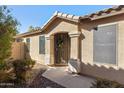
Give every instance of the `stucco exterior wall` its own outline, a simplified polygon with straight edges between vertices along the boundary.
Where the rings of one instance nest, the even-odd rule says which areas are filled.
[[[45,34],[50,35],[54,34],[55,33],[67,32],[71,33],[72,32],[77,32],[78,31],[78,27],[77,23],[69,21],[63,19],[57,18],[57,20],[56,18],[50,26],[49,24],[49,28],[48,26],[46,30],[45,29]]]
[[[45,60],[45,63],[50,63],[48,64],[53,65],[55,61],[54,52],[55,52],[54,49],[54,35],[57,33],[68,33],[66,34],[77,33],[78,31],[78,24],[73,22],[68,21],[63,19],[57,18],[59,19],[55,19],[52,23],[52,24],[48,26],[44,33],[46,34],[46,49],[47,47],[46,52],[46,59],[48,60]],[[73,57],[77,57],[77,53],[76,56],[75,55],[76,52],[74,51],[77,49],[71,49],[71,56],[70,54],[71,58],[73,55]],[[77,46],[78,42],[77,44],[77,39],[71,40],[73,43],[71,43],[72,45],[76,44]]]
[[[117,47],[118,51],[118,55],[117,53],[118,57],[118,66],[122,68],[124,68],[124,50],[123,52],[124,48],[124,20],[122,21],[120,21],[118,26],[119,26],[118,34],[117,37],[118,35],[118,40],[117,45],[118,43],[118,49]]]
[[[39,36],[41,35],[37,35],[35,36],[31,36],[26,38],[30,38],[30,49],[29,54],[30,58],[34,60],[39,63],[44,64],[45,56],[45,54],[39,54]],[[26,42],[26,39],[25,37],[23,42],[27,43]]]
[[[124,78],[123,80],[124,74],[124,34],[124,14],[123,14],[115,16],[101,19],[100,19],[93,21],[88,21],[86,20],[81,22],[80,25],[77,23],[72,22],[62,19],[56,19],[44,30],[43,35],[44,33],[46,38],[45,41],[45,55],[43,54],[39,54],[39,35],[27,37],[30,38],[30,57],[34,60],[43,64],[54,64],[54,42],[54,34],[59,33],[63,33],[65,32],[69,34],[71,43],[70,48],[70,58],[79,59],[80,59],[81,63],[81,73],[83,74],[90,75],[90,76],[103,78],[111,80],[115,80],[119,82],[124,84]],[[117,37],[117,59],[117,64],[115,65],[110,64],[106,64],[94,63],[93,60],[93,33],[92,29],[98,25],[111,24],[111,23],[115,23],[118,24],[118,28],[116,37]],[[24,42],[26,42],[26,38],[24,38]],[[79,31],[80,33],[81,31],[81,37],[80,35]]]
[[[30,38],[30,51],[29,53],[31,58],[34,60],[43,64],[47,64],[51,65],[54,64],[54,59],[55,61],[54,56],[54,34],[59,33],[64,33],[62,32],[66,33],[65,32],[69,34],[70,33],[77,33],[78,31],[78,27],[77,23],[69,21],[59,18],[56,19],[40,34],[45,35],[45,55],[43,54],[39,54],[39,36],[41,35],[36,35],[28,36],[24,38],[23,37],[23,42],[27,43],[26,42],[26,38]],[[75,53],[75,51],[74,53],[72,48],[72,54],[74,55]]]
[[[103,78],[111,80],[115,80],[119,82],[124,84],[124,78],[123,80],[124,74],[124,51],[121,50],[124,50],[124,30],[123,32],[124,28],[124,14],[122,15],[120,15],[107,18],[96,20],[91,22],[85,21],[87,22],[82,22],[81,27],[81,31],[84,37],[81,41],[82,45],[81,46],[81,59],[82,63],[81,68],[81,73],[84,74],[92,76],[97,77]],[[117,42],[116,46],[117,50],[116,58],[117,56],[117,65],[106,64],[94,63],[93,60],[93,33],[92,28],[98,26],[98,25],[111,24],[112,23],[114,23],[118,24],[118,29],[116,33]]]
[[[13,42],[12,47],[11,54],[12,52],[11,57],[16,60],[20,60],[24,59],[25,54],[25,50],[24,43],[20,42]]]

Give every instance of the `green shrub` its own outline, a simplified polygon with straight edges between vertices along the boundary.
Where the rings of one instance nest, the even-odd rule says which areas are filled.
[[[14,81],[16,77],[15,78],[15,73],[13,71],[13,67],[11,62],[7,61],[5,61],[1,60],[0,63],[0,83],[8,83],[6,82],[10,83]]]
[[[26,75],[35,64],[35,61],[31,60],[9,60],[11,59],[4,61],[0,61],[0,83],[14,83],[14,86],[22,87],[26,85]]]
[[[32,68],[35,63],[35,61],[29,60],[17,60],[13,61],[14,70],[16,75],[16,83],[23,83],[21,84],[26,83],[26,72]]]
[[[0,70],[5,70],[6,68],[6,63],[2,60],[0,60]]]
[[[106,80],[106,79],[97,78],[93,84],[92,82],[92,88],[123,88],[124,86],[124,85],[121,84],[115,81]]]
[[[26,71],[27,70],[25,61],[20,60],[16,60],[13,62],[14,70],[14,71],[16,75],[16,83],[20,83],[25,82],[25,74],[24,74]]]
[[[0,70],[8,70],[12,68],[13,68],[13,63],[12,58],[10,58],[6,60],[0,60]]]
[[[27,66],[28,68],[32,68],[35,64],[35,61],[31,60],[27,59],[29,60],[25,60],[24,62],[26,67]]]

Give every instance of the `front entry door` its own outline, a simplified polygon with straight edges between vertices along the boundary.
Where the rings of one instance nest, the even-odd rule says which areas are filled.
[[[55,64],[60,65],[66,65],[70,56],[70,47],[69,49],[70,43],[70,39],[67,33],[58,33],[60,34],[56,34],[54,39],[55,43],[54,41],[55,47]]]

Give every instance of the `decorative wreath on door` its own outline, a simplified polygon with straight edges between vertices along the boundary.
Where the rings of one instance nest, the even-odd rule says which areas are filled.
[[[62,46],[64,41],[63,38],[59,37],[57,40],[57,46],[60,47]]]

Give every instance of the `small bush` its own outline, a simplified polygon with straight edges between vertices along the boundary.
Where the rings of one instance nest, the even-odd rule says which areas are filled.
[[[16,83],[19,83],[24,82],[24,74],[26,70],[25,65],[25,63],[23,61],[19,60],[15,60],[14,62],[13,60],[14,72],[16,75]]]
[[[13,60],[12,62],[13,59],[11,57],[10,59],[4,60],[0,60],[0,70],[8,70],[12,68],[13,68]]]
[[[35,65],[35,61],[31,60],[8,60],[4,61],[0,61],[0,83],[14,83],[14,87],[17,87],[15,86],[20,87],[25,87],[26,83],[26,75],[28,72],[28,70],[29,72],[34,65]],[[2,86],[0,86],[0,87],[4,87]],[[3,86],[6,87],[8,86]]]
[[[0,87],[13,87],[14,85],[13,84],[16,78],[16,76],[14,72],[13,66],[10,66],[11,62],[9,63],[5,61],[0,61]],[[13,85],[8,85],[11,84]]]
[[[4,61],[0,60],[0,70],[5,70],[6,68],[6,63]]]
[[[4,60],[0,59],[0,82],[0,87],[8,87],[8,85],[1,85],[2,84],[4,84],[13,83],[15,88],[17,85],[18,87],[22,87],[22,86],[26,85],[26,75],[28,71],[29,70],[35,65],[35,61],[27,59],[23,60],[13,60],[12,58],[8,58]]]
[[[26,72],[32,68],[34,66],[35,62],[36,61],[28,60],[15,60],[13,63],[14,69],[16,76],[16,83],[21,84],[27,83],[26,82]]]
[[[124,88],[124,85],[121,84],[115,81],[112,81],[104,79],[97,78],[95,82],[93,84],[92,82],[92,87],[90,88]]]
[[[25,60],[24,62],[26,67],[27,66],[28,68],[32,68],[35,64],[35,61],[31,60]]]

